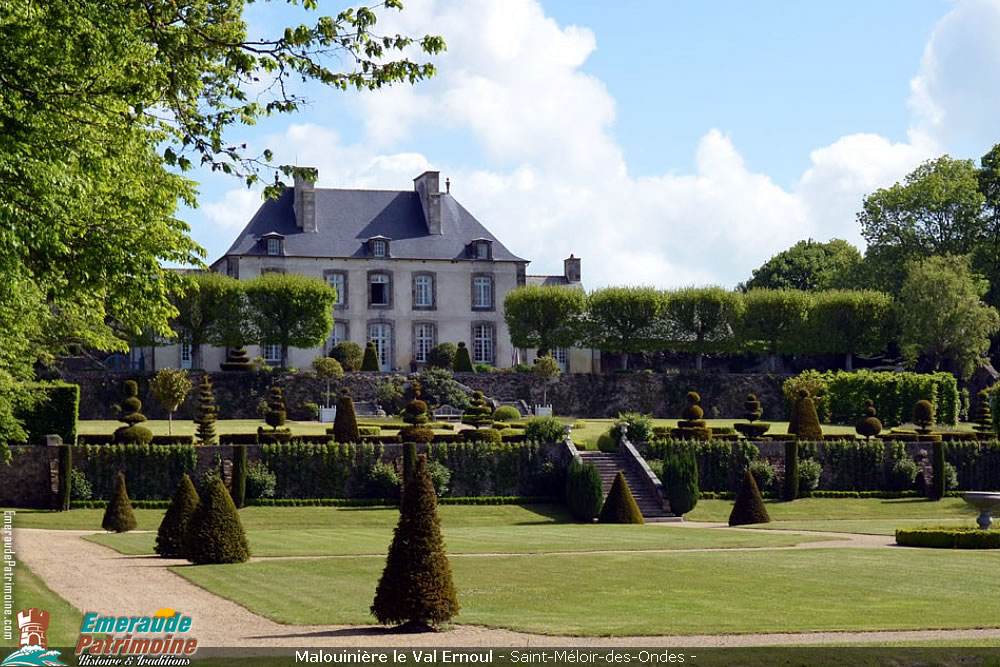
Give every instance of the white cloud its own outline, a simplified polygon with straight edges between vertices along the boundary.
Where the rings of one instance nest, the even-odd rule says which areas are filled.
[[[221,201],[203,204],[202,209],[210,222],[227,229],[242,229],[261,205],[262,201],[260,192],[244,189],[235,189],[227,192]]]

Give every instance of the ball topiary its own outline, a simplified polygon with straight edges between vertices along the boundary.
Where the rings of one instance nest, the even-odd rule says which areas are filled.
[[[790,441],[784,443],[785,447],[783,491],[782,498],[787,501],[791,501],[797,498],[799,494],[799,445],[798,441]]]
[[[194,421],[197,425],[196,435],[198,444],[211,445],[215,443],[216,437],[215,427],[217,418],[217,409],[212,384],[208,374],[203,374],[199,386],[199,403]]]
[[[126,395],[118,419],[127,425],[120,427],[114,432],[114,439],[116,443],[129,444],[148,444],[152,442],[153,434],[149,429],[140,424],[146,421],[146,417],[141,413],[142,404],[138,396],[138,384],[133,380],[128,380],[124,383]]]
[[[706,422],[702,419],[704,412],[700,405],[700,395],[696,392],[692,391],[687,393],[686,398],[687,405],[682,411],[681,415],[682,419],[678,421],[678,428],[706,428]]]
[[[102,521],[102,526],[106,531],[122,533],[134,530],[137,524],[127,492],[125,476],[122,472],[118,472],[111,498],[109,500]]]
[[[380,361],[378,357],[377,349],[373,341],[368,341],[365,348],[363,358],[360,369],[362,371],[380,371]]]
[[[590,523],[600,514],[604,499],[603,488],[599,471],[593,464],[585,463],[574,457],[567,472],[566,483],[566,502],[571,515],[579,521]]]
[[[862,417],[856,424],[856,432],[867,439],[878,435],[882,429],[882,424],[876,415],[876,410],[873,403],[870,399],[865,399],[863,408]]]
[[[694,449],[689,447],[685,447],[668,453],[663,459],[661,479],[664,486],[664,492],[672,513],[679,516],[687,513],[694,509],[700,495],[698,483],[698,467]]]
[[[799,391],[799,397],[796,403],[796,430],[795,434],[799,440],[818,441],[823,439],[823,435],[814,401],[805,389]]]
[[[983,434],[993,434],[993,423],[990,404],[990,398],[987,391],[982,390],[977,393],[978,402],[975,417],[976,424],[974,430]]]
[[[743,481],[734,503],[728,522],[730,526],[746,525],[771,522],[757,484],[749,469],[744,472]]]
[[[495,409],[492,416],[494,421],[499,421],[504,422],[515,421],[521,418],[521,413],[516,407],[507,405],[501,405]]]
[[[472,402],[464,412],[461,419],[462,423],[473,426],[478,429],[482,426],[492,425],[492,410],[488,405],[482,391],[474,391]]]
[[[214,477],[209,483],[189,520],[184,542],[185,558],[196,564],[221,564],[246,562],[250,556],[248,541],[237,510],[221,478]]]
[[[762,415],[762,410],[760,402],[754,394],[748,394],[744,403],[744,418],[751,423],[760,419]]]
[[[335,442],[342,443],[356,443],[360,441],[360,434],[358,429],[357,420],[352,399],[347,389],[343,388],[337,402],[337,410],[332,429],[327,430],[332,435]]]
[[[265,422],[275,430],[280,426],[284,426],[286,419],[286,409],[284,401],[282,388],[278,386],[272,386],[267,404],[267,410],[264,416]]]
[[[921,434],[929,434],[931,430],[930,428],[935,422],[934,406],[930,401],[923,399],[916,402],[913,414],[913,421],[917,428],[917,432]]]
[[[453,370],[456,372],[475,372],[468,349],[464,342],[459,342],[454,359],[454,363]]]
[[[184,550],[185,538],[189,521],[199,502],[198,494],[189,476],[185,472],[179,481],[174,494],[158,529],[155,547],[155,552],[162,557],[171,558],[181,558],[185,556]]]
[[[645,522],[622,471],[619,470],[612,484],[611,488],[602,508],[599,517],[599,523],[643,524]]]
[[[345,371],[359,371],[363,362],[364,350],[356,343],[352,341],[343,341],[335,346],[330,352],[330,356],[338,361]]]
[[[395,529],[383,572],[378,583],[371,612],[381,624],[409,623],[415,626],[431,626],[445,622],[459,612],[459,605],[440,529],[435,490],[429,472],[425,456],[420,456],[402,498],[399,521]]]

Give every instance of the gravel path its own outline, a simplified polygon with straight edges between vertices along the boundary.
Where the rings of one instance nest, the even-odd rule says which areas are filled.
[[[432,634],[393,634],[377,626],[285,626],[258,615],[233,602],[214,595],[169,571],[168,567],[187,562],[146,556],[124,556],[111,549],[81,538],[94,532],[15,528],[15,547],[19,559],[55,592],[79,610],[119,615],[147,615],[168,606],[194,618],[192,633],[204,647],[249,647],[418,646],[439,647],[512,646],[721,647],[948,639],[1000,639],[1000,628],[940,631],[871,632],[830,632],[795,634],[706,635],[619,637],[572,637],[540,635],[466,625],[453,625],[448,632]],[[836,540],[805,543],[794,548],[858,547],[887,548],[886,537],[837,533],[809,533],[834,536]],[[793,547],[771,547],[767,549],[787,549]]]

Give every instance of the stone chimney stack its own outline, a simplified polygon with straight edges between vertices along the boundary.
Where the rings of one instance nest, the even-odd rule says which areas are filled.
[[[430,234],[438,235],[442,234],[441,209],[439,186],[439,171],[426,171],[414,180],[414,188],[420,199],[428,230]]]
[[[568,283],[577,283],[581,281],[581,258],[575,258],[572,253],[570,257],[564,260],[564,276]]]
[[[297,226],[305,232],[318,232],[316,216],[315,191],[315,182],[307,180],[296,175],[294,181],[294,213]],[[314,176],[318,177],[318,170],[311,168]]]

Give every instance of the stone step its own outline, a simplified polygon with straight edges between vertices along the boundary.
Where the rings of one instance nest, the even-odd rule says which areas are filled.
[[[614,479],[619,471],[623,472],[642,515],[648,521],[677,521],[682,519],[666,512],[662,509],[659,499],[649,490],[639,474],[635,473],[627,465],[624,456],[616,453],[594,452],[580,452],[581,458],[585,463],[593,464],[597,469],[602,481],[602,485],[605,495],[609,492]]]

